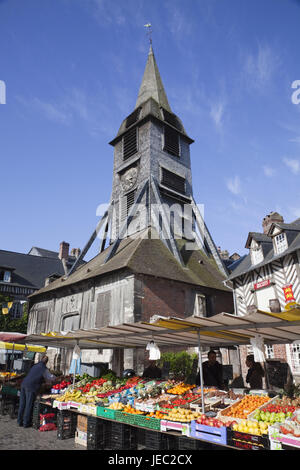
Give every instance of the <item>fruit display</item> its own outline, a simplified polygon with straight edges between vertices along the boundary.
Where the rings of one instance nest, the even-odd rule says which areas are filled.
[[[123,411],[123,410],[125,406],[125,405],[119,402],[115,402],[111,404],[107,407],[110,409],[119,411]]]
[[[129,404],[125,406],[124,405],[123,412],[124,412],[128,413],[133,414],[143,415],[145,413],[142,411],[138,410],[130,405]]]
[[[65,389],[71,385],[71,381],[67,379],[64,379],[59,383],[52,386],[52,389],[57,391],[61,391]]]
[[[60,395],[56,398],[56,401],[65,402],[71,401],[74,402],[84,404],[95,404],[97,400],[96,396],[96,392],[89,392],[89,394],[85,394],[84,396],[80,390],[76,390],[68,389],[66,392]]]
[[[158,411],[148,413],[147,415],[146,413],[146,417],[152,417],[158,419],[165,419],[166,415],[166,413],[160,410],[156,410]]]
[[[292,419],[288,420],[283,424],[279,425],[279,429],[282,434],[286,435],[290,435],[297,438],[298,439],[300,439],[300,416],[296,414]]]
[[[167,393],[173,394],[176,395],[182,395],[192,389],[195,388],[195,385],[188,385],[181,382],[181,383],[172,388],[168,389],[167,388]]]
[[[255,410],[270,401],[270,399],[268,396],[250,395],[246,395],[239,401],[228,408],[224,409],[221,413],[222,416],[227,417],[242,419],[247,419],[250,414]]]
[[[198,394],[190,393],[186,393],[182,397],[171,401],[171,405],[177,406],[181,406],[186,405],[200,399]]]
[[[192,421],[196,419],[201,416],[201,413],[192,411],[192,410],[180,408],[175,408],[171,410],[165,415],[164,419],[170,421],[183,422],[187,423]]]
[[[217,418],[215,418],[209,417],[204,414],[201,414],[196,420],[197,423],[200,424],[213,427],[217,427],[219,428],[224,426],[229,427],[235,424],[237,422],[235,421],[229,421],[225,423],[221,420]]]
[[[263,435],[268,433],[268,423],[261,421],[259,422],[255,420],[247,419],[249,420],[243,420],[239,423],[233,423],[231,427],[232,427],[233,431],[236,431],[246,433],[253,435]]]

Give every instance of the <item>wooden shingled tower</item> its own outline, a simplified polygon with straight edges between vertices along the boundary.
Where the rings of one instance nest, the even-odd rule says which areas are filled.
[[[28,333],[90,329],[96,329],[106,326],[148,321],[155,315],[185,317],[193,315],[204,316],[233,311],[232,292],[223,284],[227,277],[227,271],[193,196],[190,148],[193,141],[187,134],[179,117],[174,114],[170,106],[160,75],[151,44],[135,107],[123,121],[116,135],[110,143],[114,149],[113,181],[110,204],[79,256],[67,274],[45,286],[30,297]],[[121,352],[116,346],[110,356],[97,355],[98,361],[108,363],[116,372],[121,373],[123,356],[125,367],[131,367],[139,372],[144,360],[145,349]],[[83,266],[81,262],[94,242],[100,240],[99,253]],[[95,362],[95,357],[89,356],[90,362]]]
[[[151,44],[142,81],[134,110],[124,119],[116,136],[110,143],[114,148],[114,162],[112,195],[109,208],[103,217],[69,273],[72,274],[100,232],[104,230],[100,245],[100,252],[106,250],[105,263],[114,256],[122,240],[129,236],[144,236],[145,229],[152,228],[152,237],[159,237],[172,253],[179,264],[185,266],[180,251],[182,240],[189,242],[189,249],[200,249],[204,255],[214,260],[217,268],[224,276],[228,273],[203,219],[202,215],[193,197],[190,152],[190,144],[194,142],[187,134],[179,117],[172,112],[162,81]]]

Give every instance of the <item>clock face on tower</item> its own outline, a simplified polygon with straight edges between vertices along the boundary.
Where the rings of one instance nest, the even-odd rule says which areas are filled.
[[[122,175],[121,180],[121,184],[123,191],[127,191],[132,188],[135,184],[137,180],[138,171],[136,167],[133,167],[129,169]]]

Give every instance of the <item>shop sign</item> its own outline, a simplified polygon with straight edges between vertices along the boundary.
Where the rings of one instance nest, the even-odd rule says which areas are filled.
[[[284,293],[286,303],[291,302],[295,302],[294,294],[293,291],[292,286],[294,285],[289,285],[282,288]]]
[[[270,286],[271,282],[270,280],[265,280],[258,283],[255,283],[254,286],[254,290],[258,290],[265,287]]]

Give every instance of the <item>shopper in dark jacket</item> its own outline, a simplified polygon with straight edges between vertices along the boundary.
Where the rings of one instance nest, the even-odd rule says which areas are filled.
[[[203,381],[205,386],[213,386],[219,389],[223,389],[225,386],[223,378],[223,370],[222,366],[216,359],[216,355],[215,351],[211,350],[208,354],[208,360],[202,364],[203,376]],[[198,373],[196,381],[196,385],[200,385],[200,373]]]
[[[255,362],[254,357],[254,355],[248,355],[246,358],[246,364],[249,369],[246,377],[246,381],[249,385],[251,389],[262,389],[263,383],[264,371],[260,363],[259,362]]]
[[[32,366],[32,367],[23,381],[22,380],[21,389],[18,416],[17,420],[19,425],[25,427],[25,428],[30,427],[31,423],[32,415],[33,404],[41,386],[44,381],[48,382],[52,382],[56,381],[56,377],[49,372],[46,366],[48,359],[47,355],[43,355],[40,362]]]
[[[156,365],[155,361],[150,360],[149,365],[144,371],[143,374],[143,378],[147,378],[160,379],[162,375],[162,372],[160,368],[156,366]]]

